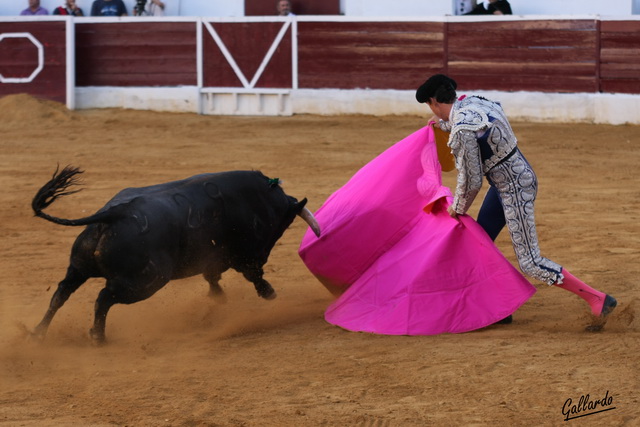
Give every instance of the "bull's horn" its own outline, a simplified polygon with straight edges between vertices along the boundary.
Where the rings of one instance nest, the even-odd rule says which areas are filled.
[[[298,215],[308,224],[313,231],[317,237],[320,237],[321,233],[320,227],[318,223],[312,213],[305,206]]]

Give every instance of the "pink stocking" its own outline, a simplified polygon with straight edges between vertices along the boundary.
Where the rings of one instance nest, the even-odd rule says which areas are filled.
[[[602,313],[605,300],[607,294],[594,289],[587,285],[563,268],[562,273],[564,277],[562,284],[555,284],[559,287],[569,291],[579,296],[583,299],[590,305],[592,313],[597,316],[598,316]]]

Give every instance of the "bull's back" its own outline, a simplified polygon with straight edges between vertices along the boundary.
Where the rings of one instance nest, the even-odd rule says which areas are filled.
[[[209,173],[196,175],[185,179],[143,187],[133,187],[124,189],[117,193],[100,211],[102,211],[127,202],[139,197],[157,198],[170,197],[176,194],[181,194],[190,193],[195,190],[200,189],[206,189],[208,185],[215,184],[227,196],[260,188],[266,188],[270,180],[259,171],[225,171],[227,172]],[[213,193],[210,189],[207,193]]]
[[[152,198],[160,198],[169,196],[187,190],[191,187],[196,186],[200,183],[213,178],[218,175],[225,174],[225,172],[220,173],[213,173],[196,175],[192,177],[180,180],[143,187],[133,187],[124,189],[117,193],[100,211],[109,209],[121,204],[131,202],[133,199],[141,197]]]

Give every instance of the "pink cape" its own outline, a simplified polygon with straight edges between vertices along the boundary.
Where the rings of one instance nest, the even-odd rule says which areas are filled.
[[[451,192],[442,182],[433,129],[429,125],[392,146],[356,173],[349,182],[333,194],[315,214],[322,231],[320,239],[309,229],[302,240],[299,253],[309,270],[331,291],[341,296],[326,309],[325,320],[348,330],[394,335],[424,335],[467,332],[490,325],[510,315],[535,293],[535,289],[504,257],[481,227],[469,216],[460,216],[460,222],[450,217],[446,211],[451,199]]]

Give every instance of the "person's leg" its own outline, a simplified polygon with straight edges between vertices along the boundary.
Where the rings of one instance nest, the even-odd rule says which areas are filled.
[[[597,316],[606,316],[614,309],[617,303],[615,298],[588,286],[558,264],[546,258],[541,256],[535,224],[534,213],[534,205],[537,189],[537,181],[533,172],[524,158],[520,156],[501,169],[500,177],[507,183],[519,182],[520,186],[516,188],[510,185],[497,185],[501,191],[500,198],[503,204],[507,225],[521,270],[527,275],[550,285],[554,285],[578,295],[590,305],[592,313]]]
[[[562,266],[542,256],[539,245],[535,221],[535,201],[537,193],[537,177],[526,160],[522,155],[516,154],[509,161],[497,166],[492,174],[492,180],[499,192],[507,227],[521,271],[528,276],[550,285],[555,284],[561,277]]]
[[[495,241],[497,237],[506,224],[506,221],[502,204],[498,190],[491,184],[490,187],[486,194],[479,212],[477,219],[478,224],[484,229],[493,241]]]
[[[617,305],[616,299],[587,285],[564,268],[562,270],[563,280],[562,278],[562,283],[556,283],[555,286],[569,291],[577,295],[586,301],[590,305],[592,314],[596,316],[605,316],[611,312]]]
[[[477,218],[477,222],[485,231],[494,242],[506,224],[503,207],[500,198],[498,190],[491,184],[484,199]],[[495,323],[496,324],[511,324],[514,316],[510,315],[505,318]]]

